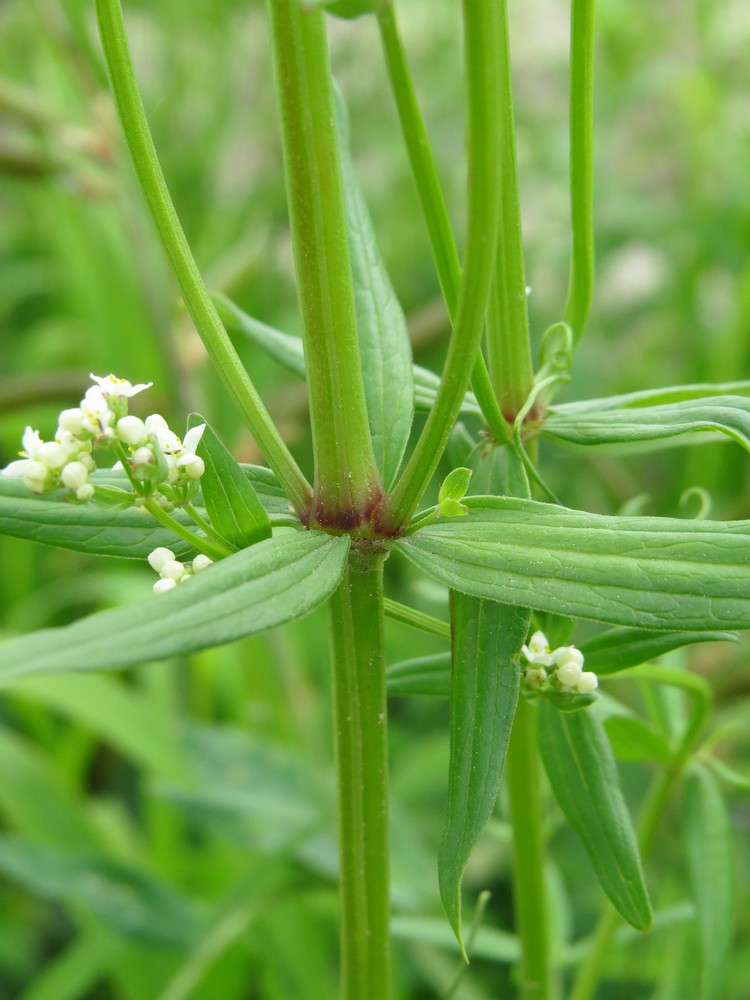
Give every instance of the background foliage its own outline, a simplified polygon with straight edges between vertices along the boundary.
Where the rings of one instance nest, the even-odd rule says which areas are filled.
[[[216,651],[114,675],[24,680],[6,691],[0,704],[0,998],[326,998],[336,994],[335,861],[329,690],[324,613]],[[25,424],[50,431],[60,408],[79,399],[89,370],[155,382],[150,406],[177,422],[189,411],[205,412],[241,461],[260,457],[227,401],[178,302],[119,140],[87,0],[7,0],[0,10],[0,464],[12,460]],[[674,2],[638,9],[618,0],[598,4],[596,205],[598,281],[591,331],[578,358],[570,399],[673,384],[750,378],[750,180],[747,173],[750,11],[738,0]],[[252,0],[128,3],[128,24],[151,125],[177,208],[211,289],[230,294],[245,310],[290,333],[299,331],[263,5]],[[397,998],[444,996],[458,968],[455,945],[438,901],[435,857],[445,804],[448,705],[436,699],[396,699],[392,706],[393,828]],[[433,367],[443,355],[447,323],[372,23],[331,21],[335,70],[350,107],[353,157],[395,288],[408,315],[417,363]],[[532,330],[538,335],[559,314],[567,278],[567,5],[554,0],[512,5],[512,45]],[[566,505],[605,514],[632,509],[693,517],[701,499],[684,493],[694,486],[709,492],[715,518],[750,518],[750,466],[742,449],[726,442],[619,459],[597,454],[571,472],[557,450],[544,459],[547,479]],[[64,623],[87,612],[142,598],[154,579],[149,569],[0,538],[0,626],[6,634]],[[645,941],[626,934],[611,958],[601,998],[690,997],[695,977],[686,885],[701,860],[696,844],[682,843],[677,811],[669,813],[646,872],[655,904],[669,919]],[[413,0],[399,12],[455,227],[462,232],[463,177],[458,4]],[[502,995],[513,957],[507,828],[502,803],[465,876],[469,904],[484,887],[492,892],[471,968],[455,995],[466,1000]],[[719,758],[747,774],[748,644],[692,646],[677,658],[709,679],[715,692]],[[573,960],[577,941],[590,931],[600,899],[582,849],[557,812],[551,812],[551,879],[558,946]],[[748,793],[726,784],[735,840],[736,936],[729,953],[728,1000],[742,1000],[750,990]],[[310,468],[304,389],[248,343],[237,344],[300,461]],[[681,709],[678,693],[614,681],[608,691],[668,726]],[[437,585],[413,584],[411,568],[394,557],[387,566],[389,591],[443,617],[447,595]],[[627,733],[615,743],[631,808],[636,806],[654,755]],[[442,651],[445,643],[390,622],[390,660]]]

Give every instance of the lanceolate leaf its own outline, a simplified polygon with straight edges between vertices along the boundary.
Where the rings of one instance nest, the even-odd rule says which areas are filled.
[[[568,713],[560,712],[544,699],[540,707],[539,732],[540,750],[546,771],[555,796],[568,821],[582,840],[601,885],[618,911],[631,925],[640,930],[648,930],[652,919],[651,908],[643,878],[636,836],[621,792],[614,758],[603,727],[590,710]]]
[[[209,425],[206,423],[198,448],[198,455],[205,461],[205,470],[200,482],[203,500],[213,528],[228,541],[239,549],[271,537],[271,522],[254,488],[240,466]],[[189,420],[190,427],[206,422],[198,414],[192,414]]]
[[[369,422],[375,456],[386,488],[393,484],[409,438],[414,408],[414,386],[410,343],[405,319],[380,254],[368,210],[360,190],[349,151],[349,132],[346,105],[337,89],[335,95],[344,199],[354,287],[358,334]]]
[[[21,676],[46,672],[114,669],[222,644],[276,626],[308,613],[329,597],[341,578],[348,548],[348,539],[311,531],[283,535],[261,542],[212,566],[167,594],[150,597],[143,602],[99,613],[65,627],[41,631],[0,644],[0,684]]]
[[[555,405],[551,412],[566,416],[573,413],[600,412],[606,410],[664,405],[690,400],[701,400],[710,397],[729,395],[736,396],[750,396],[750,380],[717,384],[692,384],[639,391],[631,393]]]
[[[689,775],[685,788],[683,825],[686,842],[689,878],[700,932],[702,961],[700,1000],[713,1000],[727,995],[726,986],[732,943],[733,872],[731,830],[723,799],[715,778],[711,773],[702,768]]]
[[[520,650],[528,632],[530,611],[454,593],[451,597],[453,625],[448,810],[438,855],[438,872],[441,897],[453,930],[461,944],[461,880],[468,859],[494,809],[517,700],[520,680]]]
[[[189,546],[170,532],[158,525],[148,516],[130,508],[122,509],[98,506],[94,503],[76,504],[64,501],[64,490],[45,496],[35,496],[17,479],[0,476],[0,533],[82,552],[139,559],[145,559],[154,548],[164,546],[173,550],[179,557],[189,551]],[[271,471],[262,467],[246,465],[240,467],[262,502],[272,523],[289,523],[293,518],[287,499]],[[130,490],[125,472],[103,470],[92,475],[94,484]],[[174,516],[191,530],[196,527],[185,514],[176,509]],[[195,502],[199,508],[203,503],[200,492]]]
[[[738,642],[738,636],[730,632],[658,632],[635,628],[620,627],[608,630],[582,643],[580,647],[585,656],[586,668],[600,675],[612,674],[653,660],[673,650],[687,645],[704,642]]]
[[[528,500],[488,497],[468,497],[463,501],[469,508],[468,517],[440,520],[395,543],[396,547],[425,572],[451,587],[466,593],[575,618],[584,618],[655,630],[698,631],[750,628],[750,522],[691,521],[667,518],[601,516]]]
[[[750,451],[750,399],[739,396],[723,395],[650,406],[633,406],[625,408],[612,408],[605,404],[600,411],[589,407],[584,410],[550,413],[542,428],[546,436],[574,445],[626,449],[632,445],[658,447],[684,435],[705,432],[718,432],[726,435]],[[693,439],[687,438],[681,443],[690,444]]]

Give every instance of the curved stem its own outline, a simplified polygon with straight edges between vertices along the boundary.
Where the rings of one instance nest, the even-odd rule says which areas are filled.
[[[429,633],[450,640],[451,632],[449,623],[387,598],[384,598],[384,611],[386,616],[392,619]]]
[[[239,550],[234,546],[230,546],[228,542],[214,529],[208,520],[202,517],[191,503],[185,503],[182,508],[198,527],[202,529],[206,536],[214,540],[217,544],[225,549],[227,554]]]
[[[593,185],[593,110],[594,12],[595,0],[572,0],[570,56],[571,74],[570,99],[570,189],[572,240],[570,274],[564,319],[573,331],[574,344],[578,344],[584,332],[591,305],[594,276]]]
[[[311,521],[346,528],[367,520],[382,494],[367,418],[351,271],[325,27],[325,14],[319,10],[305,10],[298,0],[269,0],[276,85],[281,118],[285,170],[296,272],[302,318],[315,459],[315,505]]]
[[[506,765],[513,837],[514,906],[518,931],[522,944],[520,971],[522,1000],[548,1000],[551,995],[551,976],[548,917],[544,871],[544,836],[543,829],[541,768],[536,739],[536,709],[521,696],[518,703],[509,746]]]
[[[433,154],[398,30],[394,8],[389,0],[377,7],[377,18],[389,77],[397,108],[412,172],[426,223],[439,280],[451,321],[455,319],[461,275],[460,261]],[[493,391],[484,359],[480,351],[477,356],[472,377],[472,387],[489,429],[498,441],[508,440],[512,433],[503,417]]]
[[[410,459],[388,503],[389,520],[399,528],[413,513],[439,462],[458,413],[478,355],[491,284],[496,247],[499,204],[499,170],[500,134],[496,100],[500,90],[500,69],[497,56],[501,41],[501,22],[496,0],[463,0],[467,84],[468,156],[468,205],[467,234],[463,273],[460,281],[453,333],[436,400]]]
[[[383,598],[383,553],[363,554],[353,551],[340,585],[330,602],[330,640],[333,653],[336,763],[339,795],[340,912],[342,976],[341,1000],[386,1000],[390,995],[388,789],[387,726],[385,680]]]
[[[173,518],[161,508],[157,501],[150,498],[144,498],[143,506],[158,522],[188,543],[199,551],[216,560],[223,559],[232,553],[223,546],[219,546],[207,538],[199,536]]]
[[[135,171],[146,203],[180,288],[187,309],[220,376],[246,420],[261,450],[298,512],[304,509],[311,495],[310,487],[275,426],[230,340],[206,289],[171,200],[152,139],[134,72],[119,0],[95,0],[99,29],[118,113]]]

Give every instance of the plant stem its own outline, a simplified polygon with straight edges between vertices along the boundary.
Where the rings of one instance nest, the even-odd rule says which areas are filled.
[[[529,331],[526,285],[523,255],[521,215],[518,187],[507,6],[506,0],[497,4],[502,16],[501,79],[500,110],[503,141],[502,160],[500,221],[496,273],[487,318],[487,343],[490,378],[504,418],[512,423],[528,397],[534,385],[534,378]]]
[[[197,525],[203,530],[206,536],[214,540],[217,544],[225,549],[227,554],[231,553],[238,550],[236,546],[232,545],[218,533],[206,519],[201,516],[192,503],[186,503],[181,507],[193,521]]]
[[[343,580],[330,602],[330,637],[333,654],[336,762],[339,794],[340,912],[342,976],[341,1000],[387,1000],[390,994],[388,790],[387,725],[385,683],[383,595],[383,554],[352,551]]]
[[[368,424],[356,323],[355,303],[347,237],[324,14],[321,10],[305,10],[297,0],[269,0],[276,86],[280,110],[289,211],[302,318],[315,460],[315,495],[311,523],[347,528],[368,520],[382,495]]]
[[[551,977],[546,890],[544,878],[544,837],[543,832],[541,770],[536,737],[536,709],[521,696],[518,703],[509,746],[506,766],[513,836],[514,904],[517,928],[522,944],[520,997],[524,1000],[548,1000],[551,995]]]
[[[143,506],[158,522],[195,548],[214,559],[222,559],[232,554],[230,550],[216,544],[207,538],[199,536],[173,518],[161,508],[157,501],[150,498],[144,498]]]
[[[118,113],[135,171],[146,203],[180,288],[187,309],[220,376],[246,420],[260,448],[297,511],[302,511],[310,500],[311,489],[275,426],[230,340],[206,289],[171,200],[158,159],[135,77],[119,0],[95,0],[99,29]]]
[[[389,501],[388,511],[393,527],[398,528],[411,516],[436,469],[459,411],[479,350],[490,290],[496,249],[499,200],[500,123],[496,105],[500,87],[500,68],[497,56],[501,40],[501,21],[496,0],[463,0],[467,95],[468,200],[466,245],[452,337],[436,400],[410,459]]]
[[[445,639],[450,639],[451,632],[449,623],[436,618],[387,598],[384,598],[384,611],[386,616],[392,619]]]
[[[593,186],[593,116],[594,0],[572,0],[570,54],[571,77],[570,94],[570,188],[572,243],[569,282],[564,319],[573,332],[574,345],[579,342],[584,332],[591,305],[594,275]]]
[[[412,172],[425,219],[440,284],[451,321],[455,319],[461,275],[460,261],[433,154],[398,30],[394,8],[390,0],[386,0],[377,9],[377,16],[390,82],[395,99]],[[494,395],[484,358],[479,352],[472,377],[472,387],[489,428],[498,442],[509,439],[512,431],[503,418]]]

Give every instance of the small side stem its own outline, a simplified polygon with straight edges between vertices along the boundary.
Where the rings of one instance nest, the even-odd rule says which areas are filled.
[[[387,598],[384,598],[384,612],[387,617],[434,635],[450,640],[451,632],[449,623],[436,618]]]
[[[297,511],[302,511],[310,500],[311,489],[275,426],[230,340],[207,291],[174,208],[158,159],[135,76],[124,24],[120,0],[96,0],[95,4],[101,39],[120,121],[141,190],[181,291],[186,307],[216,369],[246,420],[260,448]]]
[[[216,560],[225,558],[232,553],[223,546],[219,546],[207,538],[199,536],[173,518],[161,508],[157,501],[150,498],[144,498],[143,506],[159,523],[195,548]]]
[[[412,172],[427,228],[440,284],[451,321],[455,319],[461,275],[460,261],[436,165],[399,33],[393,4],[386,0],[377,9],[377,18],[389,77],[396,104]],[[480,351],[477,357],[471,382],[476,397],[488,426],[497,441],[505,441],[511,437],[511,429],[504,419],[493,393],[485,361]]]
[[[342,978],[340,1000],[386,1000],[390,996],[388,784],[387,715],[385,684],[383,593],[383,554],[363,554],[352,551],[343,580],[330,602],[330,638],[333,657],[336,761],[339,795],[340,913]]]
[[[523,1000],[549,1000],[552,988],[551,981],[550,948],[544,868],[544,847],[541,770],[536,737],[536,710],[521,696],[518,702],[506,762],[513,840],[514,906],[518,931],[522,944],[520,996]]]
[[[186,503],[182,508],[194,522],[208,537],[212,539],[220,546],[226,550],[227,554],[237,550],[235,546],[230,546],[212,526],[206,519],[202,517],[191,503]]]
[[[591,306],[594,276],[593,183],[593,74],[594,52],[594,16],[595,0],[572,0],[570,52],[571,81],[570,88],[570,191],[572,242],[569,282],[564,319],[573,332],[574,344],[578,344],[584,332]]]

